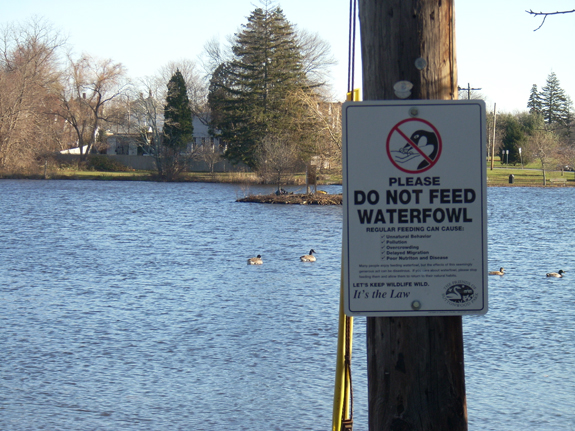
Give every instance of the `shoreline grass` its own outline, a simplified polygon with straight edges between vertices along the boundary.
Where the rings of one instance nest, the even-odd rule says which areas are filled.
[[[492,169],[488,165],[487,170],[487,187],[575,187],[575,172],[552,170],[546,170],[545,175],[547,180],[544,186],[543,173],[540,168],[527,166],[523,168],[519,167],[502,167],[498,166]],[[72,169],[49,170],[46,174],[0,174],[0,179],[23,179],[40,180],[44,179],[61,180],[90,180],[113,181],[158,181],[154,171],[101,172]],[[201,172],[184,173],[178,181],[185,182],[202,182],[252,184],[263,184],[261,179],[256,173],[242,172],[221,172],[215,173]],[[341,173],[335,173],[323,174],[319,176],[318,185],[325,185],[342,184],[342,178]],[[305,173],[293,174],[283,185],[305,185]],[[513,175],[513,183],[510,182],[510,175]]]
[[[527,187],[575,187],[575,173],[566,171],[552,171],[546,170],[545,173],[546,180],[544,185],[543,172],[540,168],[520,168],[498,167],[492,170],[488,167],[487,172],[487,183],[488,187],[492,186]],[[565,179],[565,182],[557,182],[552,180]],[[513,184],[510,183],[510,175],[513,175]]]

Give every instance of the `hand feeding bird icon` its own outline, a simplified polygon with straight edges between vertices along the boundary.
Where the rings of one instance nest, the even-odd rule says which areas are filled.
[[[387,151],[390,161],[399,169],[408,173],[420,173],[428,170],[438,161],[442,148],[441,138],[438,132],[432,124],[424,120],[418,119],[409,119],[401,122],[394,126],[390,132],[387,141]]]

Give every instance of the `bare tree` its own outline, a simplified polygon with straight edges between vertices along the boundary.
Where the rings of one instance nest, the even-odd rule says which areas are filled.
[[[330,43],[320,37],[318,33],[312,33],[306,30],[298,30],[297,40],[303,57],[304,72],[314,87],[320,87],[325,86],[328,81],[331,67],[337,65],[337,60],[332,56]]]
[[[163,136],[162,132],[164,120],[164,103],[165,97],[164,92],[165,84],[160,85],[161,81],[158,77],[147,77],[140,80],[138,91],[141,90],[138,95],[133,95],[134,100],[132,114],[132,119],[134,122],[134,127],[140,135],[140,142],[145,153],[155,157],[158,164],[159,151],[163,140]]]
[[[80,161],[84,160],[87,154],[97,147],[98,135],[111,119],[105,109],[113,100],[124,94],[127,90],[128,84],[125,79],[125,71],[121,63],[115,63],[109,59],[96,59],[87,55],[83,55],[75,61],[69,53],[68,58],[68,64],[59,97],[61,106],[57,114],[64,118],[75,132],[80,153]]]
[[[289,136],[275,136],[267,135],[260,143],[256,152],[256,157],[259,175],[267,182],[273,182],[277,184],[278,190],[278,194],[281,190],[282,180],[285,180],[287,174],[291,173],[298,159],[296,146],[289,138]]]
[[[210,104],[208,101],[208,95],[210,91],[210,85],[213,85],[214,79],[218,74],[218,72],[226,69],[225,65],[229,64],[233,58],[232,46],[234,42],[231,35],[227,37],[227,42],[223,44],[215,37],[209,40],[204,46],[204,51],[200,58],[200,65],[202,69],[202,77],[203,83],[206,89],[206,102],[203,107],[203,112],[200,118],[203,124],[210,125],[215,119],[214,112],[212,112]]]
[[[140,82],[140,88],[146,92],[140,92],[134,103],[133,117],[136,122],[136,128],[140,136],[140,143],[143,149],[144,153],[154,157],[155,164],[159,179],[165,177],[164,136],[163,132],[164,120],[165,83],[157,76],[143,78]]]
[[[525,11],[527,12],[527,13],[532,15],[535,17],[539,16],[543,16],[543,19],[540,25],[533,31],[536,31],[540,29],[544,24],[547,17],[551,15],[565,14],[574,13],[575,9],[566,11],[546,12],[536,12],[532,10]]]
[[[0,34],[0,169],[16,171],[33,167],[39,156],[57,147],[57,141],[53,132],[61,130],[62,124],[55,124],[54,116],[48,114],[55,102],[53,94],[59,78],[57,61],[58,51],[64,44],[64,39],[47,23],[40,19],[35,18],[20,26],[13,25],[2,28]]]
[[[527,149],[528,155],[540,161],[543,175],[543,185],[546,185],[546,170],[556,157],[559,144],[558,139],[556,134],[550,131],[542,130],[537,130],[529,137],[527,144]]]
[[[206,77],[207,82],[219,66],[232,60],[233,56],[231,47],[234,43],[231,35],[226,38],[226,43],[223,44],[215,37],[209,40],[204,46],[204,52],[200,58],[200,62],[205,79]]]
[[[562,170],[575,171],[575,148],[571,145],[567,145],[562,147],[558,152]]]
[[[300,159],[307,163],[313,158],[318,157],[329,165],[341,163],[341,103],[328,101],[318,93],[299,89],[287,95],[286,102],[294,114],[291,118],[291,123],[286,125],[286,129],[290,131],[290,137],[297,145]],[[321,167],[326,163],[320,163]]]
[[[105,109],[107,126],[112,132],[119,133],[125,133],[130,134],[138,132],[137,127],[138,122],[134,115],[135,106],[137,105],[137,100],[140,94],[133,90],[131,83],[121,96],[115,98],[108,103]]]
[[[222,160],[222,156],[219,151],[213,143],[211,144],[205,144],[198,148],[196,155],[197,159],[202,161],[207,164],[211,174],[214,175],[214,169],[216,164]]]

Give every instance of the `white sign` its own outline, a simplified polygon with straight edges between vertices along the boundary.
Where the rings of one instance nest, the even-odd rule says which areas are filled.
[[[384,316],[413,316],[483,314],[487,312],[486,124],[484,102],[479,100],[447,101],[382,101],[348,102],[343,105],[344,284],[345,290],[344,306],[347,315]]]

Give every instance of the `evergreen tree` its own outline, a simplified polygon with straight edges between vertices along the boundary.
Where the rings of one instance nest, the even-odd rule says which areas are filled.
[[[516,114],[515,116],[521,125],[525,136],[516,145],[523,148],[522,157],[522,161],[527,164],[534,160],[536,157],[536,153],[530,150],[530,145],[533,141],[533,136],[545,129],[545,123],[541,113],[525,113]]]
[[[542,109],[542,105],[541,96],[538,90],[537,84],[533,84],[527,105],[528,108],[530,113],[541,113]]]
[[[543,117],[541,113],[524,113],[526,112],[515,115],[517,119],[523,128],[524,132],[529,135],[533,135],[537,130],[544,130],[545,126]]]
[[[299,89],[309,87],[303,68],[302,56],[293,27],[287,20],[279,7],[271,8],[267,1],[264,9],[256,8],[249,17],[241,32],[235,35],[235,42],[232,48],[233,59],[227,63],[222,64],[213,75],[210,85],[209,103],[212,111],[212,122],[211,127],[227,145],[225,156],[233,162],[243,162],[252,167],[257,166],[256,147],[268,135],[285,135],[291,113],[285,102],[287,95]]]
[[[573,102],[570,96],[566,96],[566,111],[564,117],[564,122],[567,128],[567,130],[566,134],[571,137],[571,129],[573,126]]]
[[[503,124],[503,130],[502,145],[501,149],[503,154],[507,151],[510,153],[506,156],[501,156],[501,162],[502,164],[507,162],[514,165],[520,162],[520,156],[518,148],[523,146],[527,138],[524,128],[518,119],[518,118],[512,115],[501,116],[501,121]]]
[[[159,177],[165,180],[170,181],[174,180],[185,170],[188,160],[192,158],[193,152],[186,151],[188,144],[192,142],[193,138],[193,119],[185,82],[183,77],[178,69],[168,83],[168,90],[164,112],[164,124],[161,138],[161,142],[156,144],[155,156]]]
[[[186,85],[183,77],[178,69],[168,82],[168,91],[166,99],[166,104],[164,112],[164,121],[163,134],[164,136],[163,145],[174,150],[182,150],[186,149],[188,143],[192,142],[193,136],[193,120]]]
[[[211,77],[208,90],[208,105],[210,109],[210,120],[209,127],[210,133],[214,136],[222,136],[226,134],[228,140],[229,138],[226,132],[234,128],[234,124],[238,123],[240,119],[233,116],[234,110],[231,106],[240,99],[232,93],[233,81],[231,71],[232,64],[228,62],[223,62],[216,68]],[[222,129],[224,133],[220,133]]]
[[[572,106],[569,99],[561,87],[558,79],[554,72],[549,74],[549,75],[540,95],[541,101],[541,112],[545,120],[548,125],[564,126],[568,126],[568,122],[570,117],[570,113]]]
[[[536,151],[530,151],[532,139],[538,133],[545,130],[544,119],[540,113],[525,113],[516,114],[503,114],[498,117],[498,124],[502,134],[502,144],[499,149],[501,153],[501,164],[507,162],[514,165],[521,161],[521,155],[518,148],[522,148],[523,162],[528,163],[536,157]],[[509,155],[504,155],[507,150]]]

